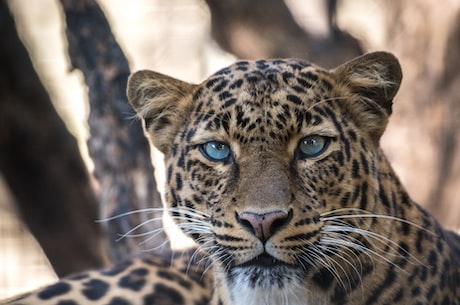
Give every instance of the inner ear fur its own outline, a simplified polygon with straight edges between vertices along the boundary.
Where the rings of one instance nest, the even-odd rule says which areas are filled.
[[[128,80],[127,89],[127,96],[130,103],[137,113],[142,119],[144,123],[144,127],[153,145],[163,153],[168,154],[179,129],[187,120],[191,105],[192,95],[195,89],[195,85],[171,77],[163,74],[147,70],[141,70],[131,75]]]
[[[361,128],[369,131],[374,139],[378,141],[386,126],[389,117],[392,112],[393,99],[401,85],[402,75],[401,67],[397,58],[390,53],[384,52],[374,52],[363,55],[343,64],[331,71],[334,74],[338,87],[349,96],[349,100],[347,104],[348,111]]]

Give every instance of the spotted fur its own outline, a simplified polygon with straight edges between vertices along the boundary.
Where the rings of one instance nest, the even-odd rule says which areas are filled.
[[[205,279],[212,276],[213,288],[208,290],[211,305],[257,305],[280,304],[289,305],[348,304],[460,305],[460,238],[452,232],[444,230],[432,216],[411,200],[379,146],[379,142],[392,110],[392,102],[402,79],[400,65],[393,55],[383,52],[375,52],[359,57],[332,70],[326,70],[297,59],[241,61],[219,71],[200,84],[194,85],[151,71],[139,71],[132,75],[128,84],[128,98],[142,119],[151,143],[166,155],[166,204],[179,228],[196,241],[198,253],[203,253],[212,262],[210,270],[204,273]],[[202,291],[189,290],[180,296],[184,299],[196,298]],[[138,293],[129,298],[132,304],[142,304],[143,293]],[[157,276],[150,285],[165,280]],[[118,282],[120,275],[106,281]],[[179,282],[167,286],[175,290]],[[159,301],[151,304],[177,304]],[[69,294],[78,289],[80,281]],[[167,272],[177,272],[173,267]]]
[[[203,270],[209,267],[206,259],[194,251],[160,256],[156,255],[145,255],[127,260],[102,270],[94,270],[71,276],[56,283],[34,292],[22,295],[9,300],[4,304],[27,305],[88,305],[92,304],[117,305],[205,305],[209,304],[213,280],[211,273],[203,275]]]

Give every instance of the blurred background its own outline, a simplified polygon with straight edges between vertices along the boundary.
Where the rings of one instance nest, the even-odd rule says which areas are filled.
[[[404,75],[402,87],[394,103],[393,115],[381,144],[411,196],[437,217],[445,226],[458,230],[460,226],[460,92],[460,1],[308,0],[226,0],[60,0],[8,0],[0,5],[0,258],[0,299],[50,283],[61,276],[118,261],[131,254],[153,249],[159,251],[179,247],[174,242],[168,243],[163,232],[146,239],[142,234],[170,225],[157,210],[108,219],[138,209],[162,206],[157,186],[162,184],[161,154],[150,151],[124,95],[126,80],[131,71],[148,68],[191,82],[199,82],[211,73],[239,58],[284,57],[300,57],[329,68],[368,51],[383,50],[392,52],[400,59]],[[141,235],[119,240],[124,233]],[[154,168],[150,162],[151,153],[155,159]]]

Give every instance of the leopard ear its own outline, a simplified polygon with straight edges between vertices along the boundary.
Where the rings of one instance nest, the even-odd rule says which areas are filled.
[[[390,114],[391,116],[393,99],[397,92],[400,86],[402,78],[402,73],[400,64],[395,56],[386,52],[374,52],[363,55],[343,64],[331,71],[335,77],[338,85],[342,90],[340,91],[352,96],[348,103],[348,109],[360,127],[371,132],[373,137],[378,141],[386,126]]]
[[[392,101],[398,90],[402,79],[402,73],[400,65],[396,57],[390,53],[384,52],[373,52],[358,57],[334,69],[335,74],[339,83],[343,83],[355,93],[359,94],[375,102],[389,114],[392,112]]]
[[[192,97],[195,85],[158,73],[147,70],[141,70],[131,75],[128,80],[127,89],[127,96],[130,103],[137,113],[142,119],[144,123],[144,127],[153,145],[163,153],[168,154],[173,144],[174,139],[179,129],[187,119],[190,110]]]

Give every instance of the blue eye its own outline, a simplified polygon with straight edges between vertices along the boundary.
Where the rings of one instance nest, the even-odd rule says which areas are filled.
[[[302,139],[299,145],[298,149],[302,156],[306,158],[312,158],[321,155],[327,148],[330,141],[330,138],[322,136],[316,135],[312,135],[306,137]]]
[[[221,142],[215,141],[211,141],[200,145],[200,152],[208,159],[215,162],[223,161],[227,160],[230,156],[231,152],[229,145],[226,144]]]

